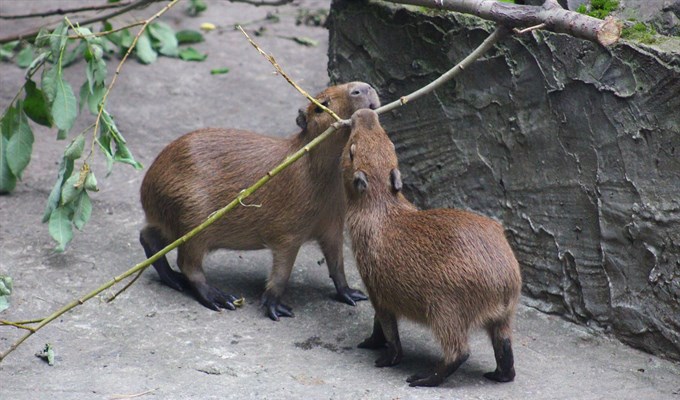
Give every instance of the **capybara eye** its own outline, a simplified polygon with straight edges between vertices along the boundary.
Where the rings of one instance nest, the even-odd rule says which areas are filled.
[[[323,111],[323,109],[322,108],[317,106],[315,110],[316,113],[322,113]],[[327,100],[321,103],[324,107],[328,107],[329,101]]]

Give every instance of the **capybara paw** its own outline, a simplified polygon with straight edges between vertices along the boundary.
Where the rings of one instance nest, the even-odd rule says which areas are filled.
[[[373,335],[369,337],[368,337],[357,346],[358,348],[371,349],[375,349],[384,348],[386,345],[386,340],[383,335],[383,337],[377,338]]]
[[[395,351],[388,348],[388,350],[379,358],[375,362],[375,366],[380,368],[384,367],[388,367],[396,365],[401,361],[402,356],[400,352]]]
[[[206,284],[196,285],[195,292],[196,297],[200,303],[206,307],[216,311],[222,309],[235,310],[236,308],[234,303],[237,299],[236,297]]]
[[[294,312],[293,314],[292,308],[284,304],[280,303],[278,299],[267,297],[269,296],[265,295],[262,301],[262,305],[265,309],[266,315],[274,321],[279,321],[279,317],[294,317]]]
[[[430,387],[439,386],[443,382],[444,378],[440,373],[436,372],[429,373],[423,373],[415,374],[406,379],[410,387]]]
[[[338,290],[338,295],[341,302],[354,306],[355,306],[357,301],[367,300],[368,298],[362,291],[348,287]]]
[[[514,368],[504,373],[499,370],[498,369],[492,372],[486,373],[484,375],[485,378],[498,382],[510,382],[514,380],[515,374]]]

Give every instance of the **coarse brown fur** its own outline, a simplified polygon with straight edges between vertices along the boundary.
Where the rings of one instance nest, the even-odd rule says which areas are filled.
[[[443,348],[444,360],[432,373],[415,375],[408,380],[412,386],[437,386],[469,357],[468,335],[471,328],[484,327],[490,335],[497,360],[497,370],[484,376],[497,381],[510,381],[515,377],[511,345],[511,323],[520,294],[521,278],[518,263],[504,235],[503,227],[494,220],[472,212],[450,209],[417,210],[401,193],[401,180],[394,146],[381,126],[374,110],[360,110],[352,118],[352,132],[343,154],[343,179],[348,201],[347,222],[359,271],[376,312],[373,334],[359,346],[369,348],[387,347],[386,353],[375,362],[379,366],[390,366],[399,362],[402,355],[396,319],[403,317],[422,323],[430,327]]]
[[[233,309],[235,297],[207,284],[202,265],[203,256],[210,251],[223,248],[241,250],[272,249],[273,265],[263,298],[267,314],[276,321],[279,316],[293,316],[291,309],[280,302],[300,246],[311,239],[318,242],[324,254],[329,270],[341,300],[353,305],[358,300],[366,299],[364,293],[348,287],[344,273],[342,239],[346,204],[341,184],[340,155],[349,135],[349,128],[345,127],[336,132],[300,160],[289,167],[248,198],[247,202],[258,207],[238,207],[179,248],[177,262],[181,273],[172,270],[164,257],[154,264],[163,282],[178,290],[189,289],[202,304],[212,309],[226,308]],[[188,133],[169,144],[158,156],[147,172],[141,187],[141,202],[146,215],[146,225],[139,235],[148,257],[197,226],[212,213],[225,205],[290,155],[300,149],[328,128],[334,121],[332,117],[311,103],[305,109],[301,109],[297,121],[303,131],[284,139],[266,136],[243,130],[207,128]],[[359,108],[378,108],[379,100],[374,89],[366,83],[354,82],[327,88],[316,98],[343,118],[348,118]]]

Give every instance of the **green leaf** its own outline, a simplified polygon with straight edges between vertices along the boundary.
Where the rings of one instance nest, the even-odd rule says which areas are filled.
[[[9,60],[14,55],[14,51],[20,42],[17,40],[15,41],[9,42],[0,46],[0,59],[5,60]]]
[[[77,101],[73,92],[71,85],[67,82],[63,80],[61,74],[57,74],[55,84],[56,88],[55,95],[51,110],[53,120],[60,131],[67,134],[72,127],[74,123],[78,113]]]
[[[30,65],[33,60],[34,56],[34,47],[29,45],[25,47],[18,53],[16,61],[18,66],[22,68],[26,68]]]
[[[309,47],[314,47],[318,45],[318,41],[315,40],[307,37],[300,37],[296,36],[291,38],[293,39],[292,40],[299,44]]]
[[[41,88],[50,106],[53,102],[56,94],[57,88],[56,83],[59,72],[58,66],[56,64],[51,68],[47,69],[47,68],[43,70],[41,81]]]
[[[29,79],[27,80],[24,88],[26,93],[26,95],[23,103],[25,112],[28,117],[35,122],[43,126],[52,127],[52,122],[50,118],[50,111],[44,95],[42,91],[38,89],[35,82]]]
[[[66,34],[68,30],[67,24],[65,20],[62,20],[53,31],[49,36],[49,40],[50,46],[52,52],[53,60],[59,59],[61,53],[65,46],[66,46],[67,38]]]
[[[50,43],[51,32],[45,27],[42,27],[39,31],[34,41],[34,45],[37,47],[44,47],[49,45]]]
[[[84,133],[80,133],[82,134],[77,135],[74,139],[69,145],[66,149],[64,153],[64,157],[71,160],[75,160],[81,157],[84,148],[85,142],[85,138]]]
[[[132,165],[135,169],[139,170],[143,170],[143,165],[135,160],[131,153],[127,147],[124,143],[116,143],[116,152],[114,155],[114,160],[120,162]]]
[[[204,39],[203,35],[199,32],[194,30],[181,30],[175,34],[178,44],[190,44],[202,42]]]
[[[7,157],[8,165],[13,175],[20,179],[24,170],[30,161],[32,152],[32,146],[34,141],[34,137],[22,108],[22,103],[18,102],[18,111],[16,129],[10,137],[7,146]]]
[[[0,275],[0,313],[9,307],[9,296],[11,295],[12,291],[13,282],[11,277],[4,275]]]
[[[78,230],[81,230],[91,217],[92,208],[92,204],[87,191],[82,191],[79,196],[75,203],[73,222],[75,226]]]
[[[230,72],[230,69],[225,67],[225,68],[212,69],[210,72],[212,75],[223,74]]]
[[[99,191],[99,189],[97,185],[97,180],[93,172],[91,170],[86,177],[84,184],[84,188],[89,191],[93,191],[95,192]]]
[[[95,86],[94,92],[89,95],[88,99],[88,107],[90,111],[93,115],[97,115],[99,111],[99,106],[103,99],[107,89],[103,86]]]
[[[38,357],[44,360],[48,363],[48,365],[52,366],[54,365],[54,361],[55,353],[53,348],[50,344],[46,344],[43,349],[43,350],[35,354]]]
[[[171,57],[176,57],[178,54],[178,41],[172,28],[165,23],[159,21],[149,24],[149,34],[159,42],[159,46],[155,46],[160,54]]]
[[[204,0],[190,0],[190,4],[188,8],[187,9],[187,13],[191,16],[196,16],[201,12],[205,11],[207,8],[207,6]]]
[[[82,191],[82,187],[77,187],[76,185],[79,179],[79,174],[74,174],[67,179],[62,188],[61,197],[61,205],[63,206],[67,205],[76,199]]]
[[[59,245],[54,249],[59,252],[63,252],[68,244],[73,238],[72,225],[69,216],[69,211],[63,207],[57,207],[51,214],[49,221],[49,232],[52,237]]]
[[[74,161],[66,158],[63,158],[60,164],[57,180],[49,196],[43,216],[42,220],[43,224],[49,221],[52,213],[58,206],[61,198],[61,193],[64,180],[69,178],[73,171],[74,165]]]
[[[83,56],[87,48],[87,43],[84,41],[80,41],[76,47],[71,51],[65,52],[62,58],[61,67],[64,68],[70,65],[79,59]]]
[[[0,135],[0,194],[5,194],[11,192],[15,188],[16,184],[16,178],[13,174],[8,164],[7,155],[8,140],[3,133],[3,135]]]
[[[189,61],[203,61],[207,58],[207,54],[203,54],[191,47],[190,47],[183,49],[179,52],[179,56],[182,60]]]
[[[145,31],[139,38],[135,48],[135,52],[140,62],[144,64],[149,64],[154,62],[157,58],[157,54],[155,50],[151,47],[151,41],[147,32]]]

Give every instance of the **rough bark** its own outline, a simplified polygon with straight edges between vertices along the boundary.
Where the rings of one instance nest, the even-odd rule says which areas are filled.
[[[408,196],[423,208],[460,207],[479,211],[502,220],[523,268],[525,302],[544,311],[560,314],[580,323],[603,327],[627,343],[672,359],[680,359],[680,146],[680,59],[678,51],[665,51],[623,42],[609,49],[562,34],[537,32],[507,40],[436,93],[380,116],[396,145]],[[475,48],[493,28],[491,24],[463,14],[424,13],[379,2],[334,1],[330,21],[329,70],[333,81],[364,80],[376,87],[385,103],[398,98],[436,78]]]

